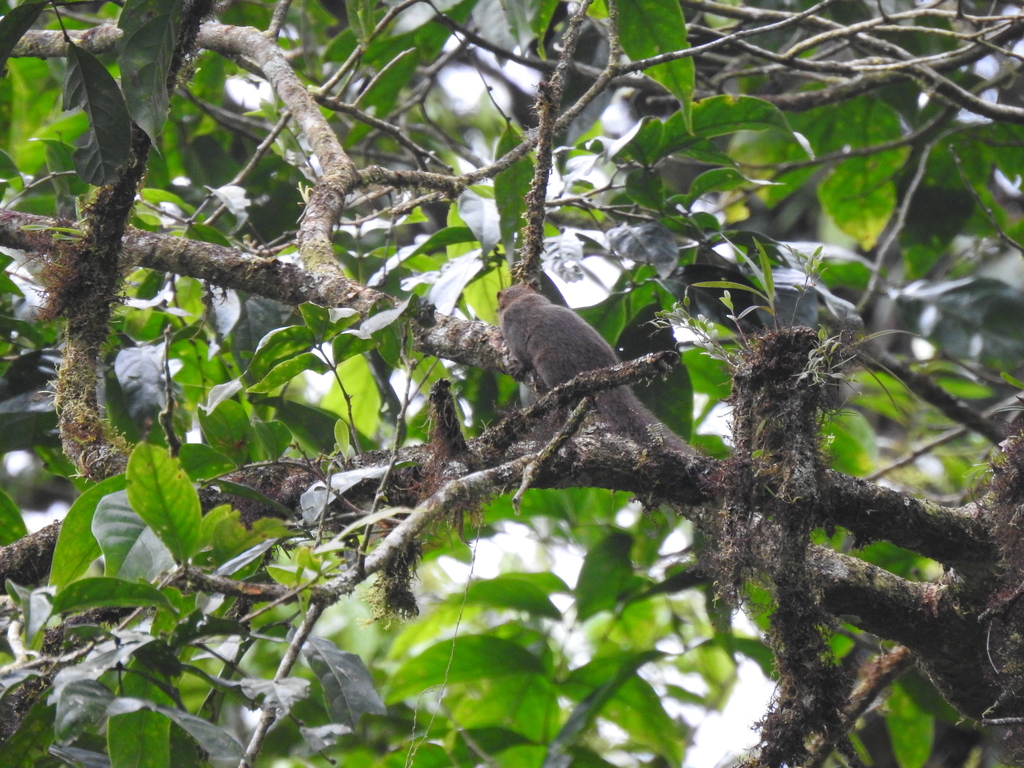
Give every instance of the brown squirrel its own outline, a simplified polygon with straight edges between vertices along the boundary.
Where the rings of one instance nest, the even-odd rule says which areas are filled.
[[[570,309],[554,304],[528,286],[519,284],[498,292],[499,324],[513,360],[511,372],[517,378],[532,369],[547,389],[569,381],[582,372],[613,366],[620,362],[612,347],[590,326]],[[598,395],[594,401],[600,418],[614,431],[628,436],[643,445],[660,444],[681,453],[692,453],[692,449],[643,406],[628,386],[620,386]]]

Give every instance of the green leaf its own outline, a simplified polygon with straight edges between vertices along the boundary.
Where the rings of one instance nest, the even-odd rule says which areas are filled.
[[[298,354],[309,351],[316,341],[312,330],[305,326],[287,326],[289,327],[275,329],[261,339],[250,364],[247,373],[254,382],[259,382],[276,366]]]
[[[926,762],[931,752],[934,735],[932,718],[918,707],[898,683],[892,690],[886,704],[886,721],[893,750],[901,768],[921,768]]]
[[[127,108],[132,119],[154,140],[160,132],[166,119],[169,101],[168,77],[181,18],[183,0],[128,0],[119,16],[118,27],[125,33],[118,43],[121,82]]]
[[[575,589],[577,613],[580,620],[584,620],[603,610],[611,610],[635,587],[638,580],[634,575],[630,557],[632,538],[626,533],[616,531],[589,549],[584,560]]]
[[[761,131],[773,128],[778,128],[786,131],[790,130],[786,117],[779,109],[769,102],[750,96],[719,95],[702,99],[693,106],[693,133],[695,137],[710,138],[734,133],[744,130]]]
[[[92,524],[95,511],[99,502],[110,494],[124,490],[128,479],[122,474],[107,479],[89,489],[76,500],[64,518],[53,555],[50,577],[50,584],[60,590],[85,573],[89,566],[101,553],[100,547],[92,533]]]
[[[179,455],[179,459],[188,477],[194,482],[206,481],[229,472],[236,468],[236,465],[231,459],[208,445],[199,443],[190,443],[182,446]]]
[[[236,401],[227,400],[222,402],[209,414],[200,409],[198,416],[204,436],[209,444],[217,451],[233,460],[236,466],[242,466],[250,457],[250,444],[255,438],[249,418],[243,406]]]
[[[0,546],[10,544],[28,533],[19,508],[9,496],[0,488]]]
[[[104,496],[97,505],[92,520],[92,532],[104,556],[105,575],[128,580],[141,579],[149,581],[174,565],[173,557],[154,532],[129,505],[127,491],[117,491]]]
[[[372,677],[359,656],[340,650],[330,640],[310,635],[303,649],[303,654],[320,683],[324,697],[332,722],[354,727],[364,713],[383,715],[387,713],[386,707],[374,687]]]
[[[906,147],[864,156],[852,156],[839,163],[825,182],[819,185],[817,190],[820,203],[840,228],[857,239],[864,249],[872,247],[894,211],[896,203],[895,177],[901,171],[910,151]],[[896,110],[876,98],[862,97],[832,106],[789,116],[793,129],[803,133],[817,154],[840,152],[845,149],[867,147],[902,138],[903,132],[901,119]]]
[[[1003,379],[1015,387],[1019,389],[1024,389],[1024,382],[1023,382],[1006,372],[1001,372],[1000,374]]]
[[[690,48],[687,41],[686,24],[680,5],[676,0],[636,0],[620,13],[619,18],[621,43],[624,51],[634,61]],[[683,123],[690,126],[692,99],[695,87],[695,69],[692,57],[687,57],[666,62],[646,69],[644,73],[667,88],[680,101]]]
[[[866,476],[877,466],[878,452],[878,444],[876,435],[870,424],[860,412],[844,410],[825,421],[825,430],[828,440],[826,444],[827,453],[831,458],[831,465],[834,470],[853,476]]]
[[[614,666],[598,662],[612,674],[611,678],[595,689],[575,707],[559,732],[550,744],[543,766],[556,766],[560,757],[566,754],[566,748],[577,740],[584,730],[590,726],[609,700],[615,695],[623,684],[635,677],[638,669],[646,663],[660,658],[663,654],[658,651],[648,651],[623,660],[616,660]]]
[[[0,19],[0,77],[4,76],[4,71],[8,59],[15,46],[23,36],[35,23],[40,13],[47,7],[47,3],[42,0],[29,1],[12,8],[8,9]]]
[[[286,384],[305,371],[312,371],[318,374],[324,374],[330,370],[330,366],[317,354],[310,352],[305,352],[278,364],[261,380],[256,384],[248,388],[249,393],[269,393]]]
[[[223,729],[195,716],[172,707],[162,706],[145,699],[118,697],[107,708],[108,717],[146,709],[158,712],[168,718],[192,736],[200,747],[212,758],[219,761],[237,761],[244,755],[244,750],[237,740]]]
[[[169,549],[179,563],[185,562],[195,553],[201,516],[201,509],[198,495],[176,459],[171,458],[165,449],[144,443],[137,446],[129,459],[127,474],[128,479],[127,492],[131,506]]]
[[[258,421],[253,424],[253,428],[264,454],[264,460],[274,461],[280,458],[289,448],[293,441],[292,433],[283,422],[275,420],[267,422]]]
[[[818,197],[827,212],[841,229],[855,239],[865,251],[873,248],[895,210],[897,199],[894,178],[903,165],[907,153],[895,151],[874,154],[869,157],[853,157],[839,164],[835,170],[818,188]]]
[[[530,615],[557,620],[561,619],[561,613],[542,589],[526,580],[511,574],[506,574],[487,580],[473,582],[469,587],[464,597],[468,604],[478,604],[496,608],[503,608],[525,612]]]
[[[167,609],[173,612],[173,608],[165,596],[156,588],[144,583],[134,583],[114,578],[97,577],[82,579],[71,584],[59,592],[53,600],[53,612],[58,613],[84,610],[97,607],[127,607],[150,606]]]
[[[74,152],[74,160],[77,173],[85,182],[99,186],[117,181],[120,169],[128,163],[130,148],[130,117],[123,98],[115,80],[96,57],[71,43],[67,44],[67,63],[64,85],[63,110],[82,107],[90,120],[85,143]]]
[[[404,664],[391,678],[387,701],[395,702],[420,693],[436,685],[472,682],[522,673],[541,673],[543,669],[539,659],[520,645],[512,641],[492,636],[468,635],[435,644]]]
[[[277,404],[277,416],[288,428],[304,449],[313,453],[332,453],[335,443],[335,423],[339,420],[337,414],[324,409],[286,400]]]
[[[56,698],[56,714],[54,726],[54,735],[59,743],[71,742],[87,728],[98,725],[105,719],[107,707],[115,697],[102,683],[89,679],[79,679],[71,682],[61,688]]]
[[[910,285],[897,296],[897,303],[912,330],[924,336],[954,357],[982,360],[997,366],[1016,366],[1024,355],[1024,336],[1020,331],[1020,318],[1024,316],[1024,293],[1005,283],[991,278],[981,277],[939,282],[918,281]]]
[[[171,768],[170,720],[159,713],[141,708],[138,712],[126,713],[109,718],[107,724],[107,745],[111,768]],[[174,703],[157,682],[142,676],[148,672],[135,658],[129,668],[144,674],[127,674],[121,680],[122,692],[133,697],[153,700],[166,706]]]

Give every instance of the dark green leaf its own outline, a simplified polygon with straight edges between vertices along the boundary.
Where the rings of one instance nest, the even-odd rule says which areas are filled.
[[[232,460],[208,445],[199,443],[190,443],[182,446],[179,456],[183,469],[193,482],[200,482],[217,477],[233,470],[236,466]]]
[[[291,326],[271,331],[260,341],[247,372],[253,382],[260,382],[274,367],[300,353],[309,351],[314,345],[316,340],[312,331],[307,326]]]
[[[53,601],[53,611],[57,613],[83,610],[96,607],[126,607],[149,606],[173,610],[166,597],[158,590],[148,584],[127,582],[119,578],[86,578],[74,582],[59,592]]]
[[[0,19],[0,77],[3,77],[7,61],[15,46],[33,25],[41,12],[47,7],[47,3],[42,0],[30,0],[6,11]]]
[[[128,110],[115,80],[96,57],[72,43],[68,43],[67,64],[64,86],[63,108],[67,110],[77,107],[82,107],[89,119],[89,127],[84,144],[75,151],[74,158],[77,173],[86,182],[99,186],[117,181],[120,169],[128,163],[130,146],[130,120]]]
[[[303,650],[303,654],[320,683],[328,710],[334,722],[351,727],[355,726],[364,713],[383,715],[388,711],[374,687],[372,677],[360,658],[354,654],[339,650],[331,641],[311,635],[307,640]]]
[[[898,303],[912,329],[930,340],[952,356],[985,361],[997,365],[1009,367],[1017,365],[1024,355],[1024,337],[1020,330],[1020,318],[1024,316],[1024,293],[1000,281],[989,278],[981,277],[943,282],[915,282],[898,295]]]
[[[107,706],[112,702],[114,696],[107,688],[95,680],[81,679],[69,683],[61,688],[58,695],[54,730],[57,741],[65,744],[71,742],[85,729],[99,724],[105,719]]]
[[[306,371],[312,371],[318,374],[328,373],[330,366],[318,355],[312,352],[306,352],[279,363],[264,376],[259,382],[248,388],[247,392],[260,394],[272,392]]]
[[[222,729],[198,717],[172,707],[162,706],[143,699],[119,697],[108,706],[107,715],[113,716],[145,709],[150,709],[166,716],[192,736],[200,747],[208,753],[211,758],[222,761],[237,761],[243,756],[244,750],[235,738]]]
[[[128,0],[119,17],[118,26],[124,33],[118,44],[121,79],[128,111],[137,124],[155,141],[166,119],[169,100],[168,76],[181,18],[182,0]]]

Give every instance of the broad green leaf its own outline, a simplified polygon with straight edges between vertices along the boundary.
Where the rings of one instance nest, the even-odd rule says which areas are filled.
[[[229,514],[222,518],[209,534],[209,539],[203,538],[204,542],[208,540],[212,547],[213,562],[219,566],[271,539],[286,539],[291,533],[279,519],[265,517],[246,525],[241,523],[238,511],[231,509]]]
[[[134,449],[129,460],[127,472],[128,483],[127,488],[128,499],[132,507],[168,548],[179,563],[185,562],[195,553],[201,516],[200,502],[197,493],[176,459],[171,458],[165,449],[144,443]]]
[[[824,208],[840,228],[856,240],[864,250],[873,248],[896,208],[896,190],[894,178],[902,167],[907,153],[903,151],[893,151],[860,158],[851,158],[840,163],[835,170],[818,188],[818,196]]]
[[[193,482],[200,482],[220,476],[236,468],[235,462],[208,445],[199,443],[190,443],[182,446],[179,455],[179,459],[185,472]]]
[[[338,384],[333,385],[328,393],[321,401],[321,406],[336,414],[325,427],[331,428],[330,444],[333,448],[333,422],[339,415],[347,420],[349,413],[349,403],[346,397],[351,398],[351,410],[357,431],[366,436],[371,436],[375,434],[380,425],[382,415],[380,393],[371,371],[365,359],[360,356],[350,358],[338,366],[338,373],[344,393],[339,388]]]
[[[864,249],[872,247],[896,207],[895,179],[909,154],[909,148],[900,148],[864,156],[852,156],[838,163],[832,174],[817,190],[822,205],[840,228],[858,240]],[[876,98],[862,97],[837,105],[789,116],[792,127],[806,137],[817,155],[874,145],[903,137],[903,129],[899,114],[893,108]]]
[[[689,190],[685,197],[687,207],[689,207],[702,196],[712,192],[728,191],[745,185],[751,182],[735,168],[714,168],[701,174],[692,182]]]
[[[856,411],[844,410],[825,422],[826,444],[826,452],[831,458],[832,469],[849,475],[860,476],[868,475],[877,465],[878,457],[878,443],[873,429],[862,414]]]
[[[693,133],[695,137],[709,138],[731,134],[740,131],[760,131],[776,128],[788,131],[789,125],[785,116],[779,109],[769,102],[750,96],[721,95],[705,98],[694,104],[693,111]]]
[[[7,493],[0,489],[0,546],[10,544],[28,533],[27,532],[20,510]]]
[[[1024,338],[1020,331],[1020,319],[1024,314],[1024,292],[998,280],[985,277],[970,277],[959,280],[914,282],[897,295],[897,303],[912,330],[924,336],[954,357],[981,360],[999,366],[1016,366],[1024,355]]]
[[[680,5],[674,0],[636,0],[620,13],[619,18],[621,43],[624,51],[634,61],[683,50],[690,47],[687,41],[686,24]],[[694,88],[695,69],[692,57],[673,60],[645,69],[644,73],[667,88],[680,102],[684,124],[689,126]]]
[[[121,579],[96,577],[78,580],[61,590],[52,601],[54,613],[86,610],[95,607],[126,607],[149,606],[173,610],[166,597],[158,590],[148,584],[127,582]]]
[[[503,730],[509,743],[520,743],[524,740],[535,743],[548,743],[560,724],[561,714],[558,699],[560,692],[551,679],[543,675],[534,673],[515,673],[495,681],[482,684],[483,695],[463,697],[460,705],[453,710],[453,717],[465,727],[479,730],[498,728]]]
[[[303,654],[320,683],[325,701],[333,722],[354,727],[364,713],[383,715],[388,711],[374,687],[372,677],[359,656],[339,649],[330,640],[310,635],[303,649]]]
[[[32,28],[41,12],[47,7],[47,3],[42,0],[30,0],[15,7],[8,9],[0,19],[0,77],[3,77],[8,58],[16,45],[27,31]]]
[[[575,589],[577,613],[580,620],[584,620],[603,610],[611,610],[635,588],[637,582],[630,557],[632,537],[623,532],[614,532],[590,548],[584,560]]]
[[[256,384],[248,388],[247,392],[264,394],[269,393],[286,384],[299,375],[308,370],[318,374],[324,374],[330,370],[330,366],[317,354],[310,352],[305,352],[278,364],[268,372],[266,376]]]
[[[372,339],[363,338],[349,333],[341,333],[332,340],[332,355],[335,365],[339,365],[346,360],[374,348],[375,345]]]
[[[171,721],[158,713],[147,709],[141,709],[136,712],[117,715],[109,718],[107,724],[107,746],[112,768],[171,768],[170,731]],[[122,693],[137,698],[152,700],[165,706],[173,705],[173,701],[157,683],[150,678],[151,673],[141,666],[138,659],[133,659],[130,665],[131,671],[144,674],[125,674],[121,682]]]
[[[117,181],[120,169],[128,163],[130,148],[130,118],[124,99],[113,77],[96,57],[72,43],[67,44],[67,65],[64,84],[63,109],[82,108],[90,119],[86,142],[75,151],[74,160],[77,173],[86,182],[99,186]]]
[[[316,340],[312,330],[305,326],[287,326],[289,327],[275,329],[261,339],[246,373],[254,383],[260,381],[277,365],[300,353],[308,351],[312,348]]]
[[[101,553],[100,547],[92,533],[93,516],[100,501],[111,494],[125,489],[127,482],[126,476],[122,474],[107,479],[89,489],[76,500],[64,518],[53,556],[50,577],[50,584],[60,590],[85,573],[89,566]]]
[[[59,743],[70,743],[87,728],[99,725],[106,718],[106,711],[114,696],[104,685],[92,679],[80,679],[69,683],[61,688],[56,698],[56,714],[54,728],[54,735]]]
[[[611,677],[594,689],[575,707],[556,737],[550,743],[545,765],[556,765],[557,757],[566,754],[566,748],[577,741],[584,730],[590,726],[609,700],[617,693],[622,685],[634,677],[641,666],[662,656],[659,651],[649,651],[630,658],[617,660],[612,665],[602,660],[594,664],[609,672]],[[573,673],[569,682],[578,685],[586,678],[593,679],[594,675],[592,669],[582,673],[580,669]]]
[[[892,690],[886,703],[886,721],[893,750],[901,768],[921,768],[926,762],[931,752],[934,735],[932,718],[919,708],[898,683]]]
[[[103,553],[105,575],[132,581],[139,579],[148,581],[174,566],[174,560],[170,552],[153,531],[130,506],[127,491],[116,491],[106,495],[97,502],[91,521],[91,528],[94,539]]]
[[[387,695],[387,701],[395,702],[420,693],[436,685],[462,683],[502,677],[519,673],[539,673],[543,671],[540,660],[533,654],[518,644],[495,636],[477,635],[467,635],[456,638],[454,654],[452,649],[453,641],[443,641],[434,645],[405,663],[392,677]]]
[[[212,448],[231,459],[239,467],[250,458],[250,448],[255,436],[247,413],[242,405],[232,399],[221,402],[210,414],[200,410],[198,415],[204,436]]]
[[[509,574],[486,580],[473,582],[466,591],[465,599],[467,603],[486,605],[492,607],[522,611],[532,616],[549,618],[555,620],[561,619],[561,612],[557,609],[543,590],[528,581]]]
[[[118,25],[125,35],[118,41],[119,61],[122,86],[128,111],[137,124],[154,140],[160,132],[166,119],[169,101],[168,76],[182,14],[182,0],[128,0],[120,14]]]
[[[292,401],[286,400],[276,403],[276,415],[288,428],[303,449],[314,454],[320,453],[327,454],[333,451],[335,444],[335,424],[339,419],[338,415],[329,410],[306,405]]]
[[[201,718],[173,707],[162,706],[144,699],[119,697],[108,705],[107,714],[112,717],[121,714],[147,709],[160,713],[185,730],[210,757],[219,761],[237,761],[243,756],[244,750],[237,740],[224,729],[212,724]]]
[[[293,442],[293,437],[289,429],[283,422],[275,420],[267,422],[259,421],[253,423],[253,429],[263,451],[263,459],[270,461],[278,460],[289,448]]]

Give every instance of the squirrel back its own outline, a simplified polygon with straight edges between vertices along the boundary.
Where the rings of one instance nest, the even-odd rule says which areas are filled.
[[[595,329],[568,308],[556,305],[527,286],[519,284],[505,289],[498,293],[500,327],[515,363],[512,373],[517,376],[533,370],[547,389],[572,380],[579,373],[615,365],[621,362],[612,348]],[[600,417],[613,431],[624,434],[645,445],[659,443],[679,452],[691,453],[692,449],[643,406],[628,386],[620,386],[598,395],[594,401]]]

